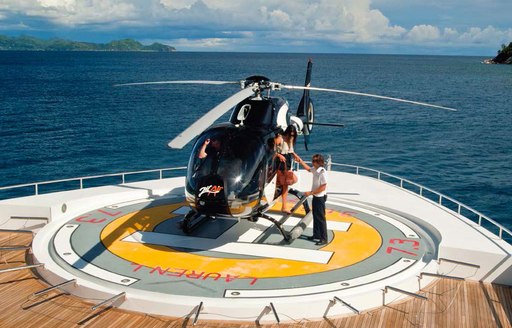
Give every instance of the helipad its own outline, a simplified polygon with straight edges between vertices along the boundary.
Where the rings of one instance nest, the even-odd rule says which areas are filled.
[[[56,232],[50,247],[51,256],[60,266],[78,276],[98,282],[107,282],[144,290],[179,295],[224,298],[252,298],[306,295],[341,290],[384,279],[415,266],[416,262],[428,262],[432,257],[434,246],[425,233],[417,227],[402,223],[396,216],[358,204],[345,204],[340,201],[329,202],[328,220],[329,244],[321,248],[305,238],[300,238],[288,244],[270,222],[262,219],[255,224],[246,220],[226,219],[209,220],[189,235],[184,234],[178,226],[188,208],[181,198],[170,198],[159,201],[146,201],[134,204],[117,204],[85,213],[64,223]],[[286,223],[293,224],[299,219],[289,219]],[[309,226],[304,236],[313,234]],[[281,217],[276,211],[275,218]]]
[[[461,274],[479,279],[483,276],[492,277],[492,273],[473,268],[448,267],[437,262],[442,251],[460,261],[475,254],[488,254],[483,261],[500,261],[500,248],[493,241],[487,243],[478,229],[467,229],[467,222],[453,213],[408,191],[378,180],[339,172],[330,172],[330,186],[327,204],[328,245],[317,246],[306,238],[312,234],[312,225],[307,226],[302,235],[288,243],[268,220],[251,221],[219,218],[206,221],[189,234],[183,233],[178,224],[189,209],[183,198],[183,177],[41,195],[11,201],[10,206],[15,207],[18,200],[26,204],[29,199],[34,208],[48,207],[52,221],[36,234],[33,244],[35,262],[45,263],[38,273],[50,284],[74,281],[62,288],[93,303],[121,294],[114,305],[128,310],[180,317],[200,313],[202,319],[274,321],[276,312],[290,320],[347,314],[373,308],[406,296],[392,288],[414,293],[429,282],[429,278],[417,278],[424,272]],[[478,234],[478,242],[459,251],[453,247],[460,237],[467,240],[474,238]],[[285,229],[291,230],[306,213],[301,210],[285,222]],[[267,213],[276,219],[282,218],[279,202]],[[304,171],[296,189],[307,188],[309,182]],[[459,225],[466,225],[463,235],[455,233]],[[437,230],[444,224],[443,235]],[[340,306],[333,300],[344,300]]]

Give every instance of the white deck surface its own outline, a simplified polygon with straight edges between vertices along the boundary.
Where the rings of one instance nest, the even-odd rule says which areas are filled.
[[[267,291],[264,299],[247,299],[236,306],[240,314],[253,318],[271,301],[283,312],[294,318],[304,317],[319,318],[334,295],[341,295],[357,308],[364,309],[382,305],[382,289],[386,284],[414,292],[418,287],[418,274],[422,271],[451,275],[473,280],[512,285],[512,246],[459,214],[404,189],[372,178],[345,173],[329,171],[328,202],[340,202],[363,211],[361,204],[370,204],[369,208],[379,208],[383,220],[390,219],[406,236],[416,234],[406,224],[402,225],[393,218],[396,212],[428,232],[438,247],[438,257],[467,263],[472,265],[456,264],[446,261],[439,261],[421,265],[398,262],[394,265],[400,271],[401,266],[408,269],[382,281],[376,280],[360,288],[354,288],[339,294],[322,295],[322,289],[329,286],[313,286],[289,292],[287,296],[300,295],[292,299],[275,298]],[[0,221],[2,229],[38,229],[45,224],[45,220],[11,219],[11,217],[47,217],[54,232],[65,222],[82,213],[103,207],[114,208],[151,199],[182,197],[184,177],[140,182],[117,186],[102,187],[40,195],[0,201]],[[138,291],[133,293],[122,305],[125,309],[179,316],[187,313],[202,300],[194,297],[182,298],[177,305],[172,298],[163,297],[159,299],[151,292]],[[54,264],[46,264],[52,261],[48,254],[36,255],[37,260],[45,264],[45,268],[39,272],[49,283],[57,283],[74,277]],[[106,297],[117,294],[118,290],[92,283],[83,282],[71,291],[75,295],[87,298]],[[329,252],[314,250],[300,254],[275,250],[275,254],[284,258],[296,259],[302,256],[309,261],[328,262]],[[208,309],[211,313],[226,313],[232,305],[233,297],[228,297],[212,303]],[[310,173],[300,170],[299,182],[294,188],[301,190],[310,190]],[[34,243],[34,247],[48,245],[51,235],[37,234]],[[261,254],[256,245],[247,245],[248,249],[238,250],[245,254],[252,252],[256,255]],[[240,290],[237,297],[248,297],[252,292],[256,298],[260,291]],[[232,252],[241,244],[227,244],[216,246]],[[333,314],[350,314],[350,309],[339,307]],[[272,313],[260,314],[261,321],[273,320]],[[157,233],[146,233],[145,240],[159,237]],[[348,228],[341,224],[329,228],[342,230]],[[388,296],[394,299],[401,296],[389,291]],[[211,241],[206,241],[205,249],[212,248]],[[204,318],[223,319],[212,314]],[[95,272],[102,269],[91,266],[89,269]],[[310,290],[313,295],[308,297],[302,295]],[[142,237],[135,234],[127,238],[135,239]],[[164,240],[155,240],[155,244],[168,242]],[[126,279],[113,275],[112,280]],[[73,253],[69,248],[61,252]],[[275,296],[283,296],[276,289]],[[75,263],[81,259],[75,258],[70,261]],[[181,242],[176,238],[173,243]]]
[[[434,234],[439,233],[439,257],[470,263],[481,266],[480,270],[467,270],[463,268],[468,279],[512,285],[512,257],[512,246],[465,217],[405,189],[368,177],[346,173],[329,171],[328,201],[336,199],[353,200],[387,208],[408,214],[418,219],[416,223],[429,231],[428,224],[435,228]],[[46,217],[53,221],[65,219],[92,209],[115,204],[134,203],[152,198],[182,196],[184,178],[166,179],[145,181],[116,186],[109,186],[38,195],[0,201],[0,221],[2,229],[28,229],[32,226],[40,226],[45,221],[19,220],[13,222],[8,219],[12,216],[23,217]],[[310,174],[305,171],[299,171],[299,183],[293,187],[300,190],[310,190]],[[441,267],[446,266],[446,270],[453,270],[453,266],[441,263]],[[62,211],[64,203],[67,211]]]

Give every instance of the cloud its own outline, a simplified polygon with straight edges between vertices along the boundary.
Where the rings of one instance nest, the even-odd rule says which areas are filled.
[[[441,30],[437,27],[430,25],[416,25],[406,35],[407,41],[411,43],[432,43],[437,45],[441,45],[446,43],[465,44],[491,44],[495,46],[505,42],[502,40],[512,40],[512,28],[505,30],[500,30],[492,26],[488,26],[484,29],[475,27],[468,28],[467,30],[460,32],[452,28],[445,28]]]
[[[407,34],[406,38],[414,42],[436,41],[440,39],[441,34],[438,28],[434,26],[428,25],[417,25],[412,28]]]
[[[438,24],[434,21],[411,24],[408,28],[392,22],[376,5],[383,6],[387,4],[388,8],[403,8],[404,0],[318,0],[314,1],[282,0],[278,1],[268,0],[146,0],[3,0],[0,4],[0,29],[6,30],[17,25],[17,30],[40,30],[52,27],[54,31],[84,30],[90,35],[108,30],[122,37],[142,36],[146,39],[168,40],[179,49],[199,49],[234,50],[253,49],[257,46],[262,50],[275,50],[275,46],[311,49],[308,45],[322,44],[333,49],[338,49],[351,45],[381,46],[392,45],[412,45],[417,44],[443,46],[443,42],[462,45],[485,44],[493,47],[512,39],[512,28],[494,27],[489,24],[482,26],[461,25],[453,26]],[[428,4],[429,10],[439,9],[444,23],[457,12],[450,9],[457,8],[469,11],[467,3],[462,0],[436,0]],[[489,6],[488,1],[469,0],[473,11]],[[418,0],[412,0],[417,9],[425,3]],[[498,2],[507,7],[506,0],[488,0],[494,3]],[[417,12],[409,13],[412,21],[414,14],[424,20]]]
[[[512,28],[505,30],[498,30],[492,26],[488,26],[483,29],[475,27],[469,29],[465,32],[461,34],[459,38],[462,42],[482,44],[488,43],[489,41],[500,42],[500,40],[512,40]]]
[[[195,0],[160,0],[160,4],[161,4],[166,8],[170,10],[190,9],[192,5],[197,1]]]
[[[199,51],[201,50],[205,51],[218,48],[223,48],[229,46],[230,42],[230,39],[219,38],[215,38],[193,39],[194,40],[182,38],[180,39],[171,40],[173,45],[178,48],[184,48],[191,49]]]
[[[27,0],[23,1],[13,0],[3,0],[0,10],[5,13],[16,14],[20,14],[25,17],[30,17],[40,19],[45,19],[54,24],[67,27],[72,27],[77,25],[98,24],[108,24],[121,21],[128,21],[136,19],[138,14],[135,5],[129,1],[115,0],[101,1],[103,0],[90,0],[86,1],[76,0]]]

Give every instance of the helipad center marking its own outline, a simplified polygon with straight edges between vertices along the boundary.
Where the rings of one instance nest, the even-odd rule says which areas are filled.
[[[265,258],[270,258],[309,262],[326,264],[332,256],[333,252],[300,248],[285,247],[272,245],[234,242],[224,243],[214,239],[182,236],[175,236],[171,239],[169,234],[152,232],[146,232],[138,231],[124,238],[123,241],[128,242],[157,245],[179,248],[188,248],[198,250],[205,250],[232,254],[254,256]]]
[[[154,232],[158,225],[167,220],[176,220],[176,225],[180,217],[173,212],[177,210],[183,214],[186,202],[172,204],[145,208],[122,216],[106,224],[101,233],[100,237],[103,243],[111,253],[129,262],[152,268],[183,268],[185,264],[190,272],[215,272],[223,274],[269,278],[297,276],[335,270],[352,265],[370,257],[379,250],[383,242],[379,232],[375,228],[363,221],[355,217],[335,211],[329,212],[327,216],[328,221],[334,222],[342,229],[350,223],[350,228],[347,232],[334,231],[334,236],[328,245],[322,247],[321,252],[333,253],[329,263],[306,262],[288,259],[265,258],[259,257],[254,258],[214,257],[199,253],[176,250],[169,257],[169,246],[154,245],[124,241],[125,238],[137,232]],[[239,237],[249,230],[243,230],[243,233],[233,234],[225,232],[220,236],[218,241],[239,242]],[[259,234],[265,229],[259,221],[254,227]],[[181,235],[167,235],[170,239],[181,238]],[[284,251],[288,251],[294,247],[283,247]],[[256,232],[248,240],[253,241]]]
[[[74,250],[71,244],[71,236],[80,225],[75,224],[66,224],[56,233],[54,240],[54,246],[57,253],[64,261],[73,267],[92,276],[118,284],[128,286],[138,281],[139,279],[132,278],[114,273],[103,269],[82,259]]]
[[[118,208],[136,204],[147,203],[148,201],[147,197],[142,199],[140,199],[122,202],[106,206],[106,208],[112,209],[116,209]],[[169,196],[158,198],[161,199],[171,199],[180,198],[180,196],[172,195],[170,196]]]
[[[179,237],[169,238],[169,234],[162,233],[138,231],[123,239],[123,241],[182,248],[187,248],[199,250],[205,250],[233,254],[253,256],[268,258],[284,259],[317,263],[327,263],[332,256],[332,252],[321,251],[302,248],[285,248],[281,246],[277,246],[264,244],[251,244],[264,234],[264,230],[256,228],[251,228],[237,239],[238,242],[232,242],[224,236],[230,236],[225,232],[222,237],[216,239],[180,236]],[[327,221],[329,230],[346,232],[352,223],[344,222]],[[285,222],[284,227],[291,228],[299,223],[300,219],[295,217],[291,217]],[[184,215],[188,213],[191,208],[183,206],[170,213]],[[262,220],[262,224],[266,227],[273,226],[270,221]],[[277,220],[279,216],[270,214]],[[308,227],[312,228],[313,224],[311,221]]]
[[[269,221],[265,220],[260,220],[257,225],[250,229],[246,232],[238,237],[237,242],[253,242],[260,237],[265,230],[273,225],[273,223]],[[351,223],[347,222],[327,221],[327,229],[329,230],[341,232],[347,232],[351,225]],[[286,229],[290,229],[294,227],[299,223],[301,219],[296,217],[290,217],[283,225]],[[272,217],[278,221],[281,217],[272,213],[268,215]],[[310,222],[307,227],[313,229],[313,222]]]
[[[252,288],[247,290],[226,289],[224,297],[229,298],[251,298],[272,297],[293,296],[308,295],[335,291],[355,287],[359,285],[367,285],[373,282],[384,279],[404,270],[414,265],[418,261],[402,258],[390,266],[389,266],[379,271],[352,279],[326,284],[319,284],[307,287],[300,287],[277,289],[256,289]]]
[[[221,238],[216,239],[179,236],[173,238],[169,238],[169,234],[162,233],[138,231],[122,240],[128,242],[143,243],[180,248],[187,248],[199,250],[205,250],[233,254],[254,256],[268,258],[284,259],[317,263],[327,263],[332,256],[332,252],[299,248],[286,247],[263,244],[252,244],[255,240],[259,238],[264,231],[260,229],[252,228],[238,238],[238,242],[230,242]],[[328,227],[332,230],[343,231],[347,231],[351,223],[329,221]],[[191,208],[183,206],[171,213],[183,215],[187,213]],[[284,226],[293,227],[301,220],[299,218],[290,218]],[[269,221],[263,221],[264,225],[268,227],[273,224]],[[271,214],[278,220],[279,217]],[[225,233],[224,236],[230,235]]]

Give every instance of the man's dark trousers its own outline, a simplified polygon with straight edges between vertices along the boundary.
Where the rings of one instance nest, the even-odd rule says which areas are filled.
[[[323,241],[327,241],[327,225],[325,215],[326,208],[325,203],[326,203],[327,195],[319,197],[313,197],[312,208],[313,206],[313,236],[315,239],[319,239]]]

